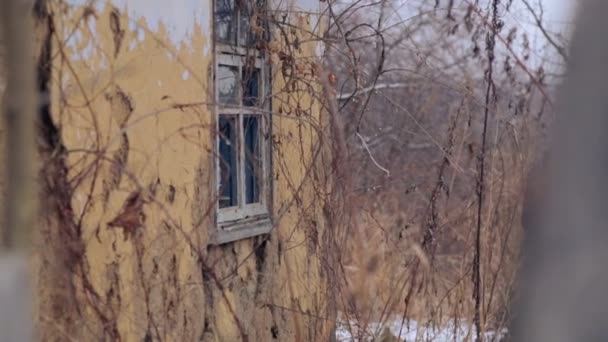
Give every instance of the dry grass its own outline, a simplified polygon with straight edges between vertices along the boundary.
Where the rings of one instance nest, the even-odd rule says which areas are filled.
[[[500,17],[509,11],[502,7],[492,8],[467,7],[464,1],[455,3],[452,14],[456,23],[464,19],[468,30],[454,29],[455,22],[441,17],[441,11],[414,19],[403,30],[384,35],[383,56],[380,65],[370,52],[354,62],[340,53],[335,56],[336,64],[358,65],[360,75],[343,75],[343,87],[364,89],[369,84],[383,84],[382,89],[370,94],[352,92],[342,110],[345,115],[353,118],[347,128],[352,137],[349,141],[351,156],[349,167],[354,172],[351,219],[346,219],[349,240],[341,251],[344,273],[339,307],[346,319],[360,326],[411,319],[434,326],[445,326],[452,321],[479,325],[481,331],[499,331],[508,326],[511,318],[510,306],[515,290],[523,229],[521,220],[522,206],[529,170],[542,146],[547,113],[552,111],[549,87],[542,70],[523,63],[513,67],[513,60],[525,61],[516,51],[527,51],[515,46],[528,38],[509,28],[498,29]],[[399,34],[414,36],[417,29],[425,32],[426,43],[393,45],[391,39],[400,40]],[[354,51],[364,50],[375,38],[348,41]],[[365,15],[341,22],[346,27],[361,27]],[[486,51],[466,50],[471,44]],[[455,60],[458,68],[446,67]],[[399,68],[407,70],[406,75],[396,72]],[[379,64],[384,72],[373,72]],[[359,87],[354,77],[361,77]],[[447,57],[445,51],[455,52]]]

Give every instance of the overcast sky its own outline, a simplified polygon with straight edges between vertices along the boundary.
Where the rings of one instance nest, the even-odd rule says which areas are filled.
[[[573,0],[541,0],[546,9],[548,19],[554,21],[561,22],[570,20],[574,11]]]
[[[164,22],[170,38],[176,42],[184,39],[186,35],[192,33],[194,22],[205,23],[209,20],[208,6],[209,2],[202,0],[109,0],[120,9],[127,8],[130,13],[136,17],[146,17],[149,28],[155,31],[160,20]],[[574,14],[573,3],[581,0],[527,0],[536,7],[540,1],[545,10],[543,18],[547,28],[552,32],[567,32],[571,28],[569,24]],[[521,0],[513,0],[512,10],[505,19],[508,25],[515,25],[520,30],[526,31],[534,44],[534,37],[538,36],[541,41],[540,33],[534,27],[533,20],[523,5]],[[409,5],[425,3],[430,0],[400,0],[399,11],[405,10],[407,13]],[[318,0],[281,0],[303,4],[319,4]],[[89,0],[68,0],[72,3],[83,4]],[[105,0],[96,0],[99,5],[103,4]],[[348,2],[353,0],[341,0],[341,2]],[[135,28],[132,21],[131,28]]]
[[[550,33],[555,34],[559,33],[566,37],[569,35],[573,27],[573,22],[575,15],[575,4],[580,0],[528,0],[528,2],[538,10],[540,3],[543,8],[543,25]],[[510,14],[510,23],[517,23],[518,28],[525,30],[529,35],[532,45],[536,47],[536,57],[558,61],[561,63],[561,59],[555,56],[555,52],[552,48],[547,47],[546,41],[541,32],[536,26],[532,17],[529,12],[523,4],[522,0],[514,0],[513,8]],[[548,56],[554,56],[558,59],[552,58]]]
[[[536,6],[536,4],[541,3],[544,9],[544,19],[547,26],[553,30],[567,30],[571,28],[575,13],[575,5],[578,0],[528,0],[528,2]],[[520,2],[522,0],[515,0],[516,2]]]

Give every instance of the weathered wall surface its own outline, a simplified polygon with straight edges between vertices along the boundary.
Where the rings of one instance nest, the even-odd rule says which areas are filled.
[[[41,119],[43,222],[35,254],[39,291],[38,326],[43,340],[210,341],[327,340],[330,325],[327,316],[326,280],[322,264],[324,182],[321,107],[314,95],[315,64],[310,57],[318,53],[317,45],[303,30],[319,18],[303,12],[291,13],[288,18],[297,27],[269,45],[275,70],[273,133],[274,228],[271,234],[219,246],[209,246],[209,234],[214,228],[213,174],[213,57],[211,4],[208,0],[148,1],[115,0],[111,3],[49,0],[39,1],[36,10],[40,48],[39,68],[41,92],[50,94],[50,107],[43,107]],[[285,50],[295,58],[284,58]]]

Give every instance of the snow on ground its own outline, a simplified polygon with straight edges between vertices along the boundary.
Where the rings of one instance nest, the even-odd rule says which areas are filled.
[[[452,322],[441,327],[435,327],[426,325],[420,325],[415,321],[406,321],[402,326],[400,318],[387,324],[371,323],[364,328],[358,327],[356,323],[340,323],[336,332],[336,337],[338,342],[347,342],[372,341],[374,336],[377,338],[381,336],[384,329],[388,328],[393,336],[397,336],[401,339],[407,342],[458,342],[473,341],[475,336],[475,328],[469,324],[463,323],[456,325]],[[496,334],[492,332],[485,333],[485,340],[490,341],[500,341],[500,336],[507,332],[503,330],[503,334]],[[362,329],[365,334],[358,334]]]

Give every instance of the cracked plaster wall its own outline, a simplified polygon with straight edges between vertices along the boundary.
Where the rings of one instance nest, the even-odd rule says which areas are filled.
[[[48,0],[38,18],[40,42],[39,72],[49,77],[44,81],[52,98],[43,125],[42,171],[44,219],[34,256],[39,286],[38,325],[42,340],[66,340],[185,341],[261,341],[326,340],[331,326],[327,318],[326,278],[320,262],[324,252],[319,247],[324,232],[319,193],[319,168],[306,172],[315,159],[319,133],[310,125],[286,115],[273,119],[273,133],[278,146],[273,152],[275,228],[271,234],[219,246],[208,246],[208,234],[214,227],[211,193],[212,175],[212,78],[211,3],[206,0],[146,1],[116,0],[110,3]],[[294,91],[275,103],[285,112],[304,108],[309,121],[321,122],[321,108],[306,91]],[[296,13],[293,17],[298,26],[310,27],[310,14]],[[308,43],[298,49],[301,56],[315,56],[317,44]],[[274,86],[279,94],[287,83],[278,76]]]

